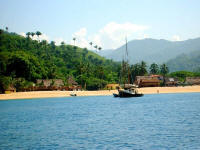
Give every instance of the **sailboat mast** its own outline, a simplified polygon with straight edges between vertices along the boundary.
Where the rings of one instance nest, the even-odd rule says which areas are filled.
[[[127,62],[126,66],[127,64],[128,77],[128,84],[130,84],[130,71],[128,57],[128,50],[127,41],[127,37],[125,38],[126,42],[126,64]]]

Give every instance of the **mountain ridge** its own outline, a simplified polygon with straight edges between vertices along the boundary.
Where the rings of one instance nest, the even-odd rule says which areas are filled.
[[[187,54],[189,53],[200,49],[200,36],[199,38],[184,40],[186,41],[170,41],[163,39],[155,39],[149,38],[141,40],[133,40],[128,42],[127,44],[128,46],[129,60],[131,64],[137,63],[143,60],[150,64],[154,62],[160,64],[166,62],[171,59],[172,59],[181,54]],[[118,48],[114,50],[113,49],[111,54],[110,51],[112,50],[108,50],[103,53],[98,53],[102,56],[106,58],[112,59],[115,61],[120,61],[123,59],[123,55],[125,52],[125,45],[123,45]]]

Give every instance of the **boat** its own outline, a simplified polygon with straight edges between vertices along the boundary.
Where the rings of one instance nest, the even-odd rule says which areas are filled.
[[[71,96],[76,96],[78,95],[73,93],[71,94],[69,95]]]
[[[119,88],[118,90],[118,94],[114,93],[113,94],[114,97],[122,97],[120,98],[125,97],[142,97],[144,94],[138,92],[138,90],[136,86],[134,85],[130,85],[129,83],[129,87],[123,88]]]
[[[130,69],[128,61],[128,56],[127,45],[127,38],[126,41],[126,54],[125,52],[126,58],[127,59],[125,62],[123,59],[122,64],[121,78],[125,79],[123,80],[124,83],[119,86],[118,89],[118,94],[114,93],[113,94],[114,97],[118,97],[122,98],[125,97],[140,97],[144,95],[144,94],[138,92],[138,87],[136,85],[132,84],[130,84],[130,77],[131,79],[130,73]]]

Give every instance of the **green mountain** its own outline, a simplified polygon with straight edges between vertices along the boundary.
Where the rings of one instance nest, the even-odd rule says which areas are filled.
[[[117,82],[118,78],[118,69],[120,68],[120,64],[104,58],[96,54],[85,49],[70,45],[67,45],[63,42],[60,46],[56,46],[54,42],[49,43],[46,41],[41,41],[33,40],[29,37],[25,38],[15,33],[9,33],[3,30],[0,30],[0,87],[2,87],[3,83],[14,82],[13,80],[23,79],[28,82],[34,82],[38,79],[61,79],[66,80],[70,75],[80,84],[84,87],[87,85],[87,89],[98,89],[102,87],[107,83],[112,83]]]
[[[127,43],[128,49],[129,59],[130,63],[134,64],[142,61],[142,60],[150,64],[154,62],[160,64],[166,62],[170,59],[172,59],[181,54],[188,54],[191,52],[196,51],[200,49],[200,38],[195,38],[197,39],[192,39],[184,41],[173,41],[150,39],[136,40],[130,41]],[[101,53],[101,56],[118,61],[122,60],[124,56],[125,52],[125,45],[122,46],[114,50],[113,49],[111,54],[109,50],[103,52],[105,53]]]
[[[200,71],[200,49],[197,51],[195,51],[188,54],[183,54],[179,55],[176,57],[172,59],[171,59],[166,63],[168,67],[169,67],[171,72],[182,70],[189,71],[196,71],[194,72]]]

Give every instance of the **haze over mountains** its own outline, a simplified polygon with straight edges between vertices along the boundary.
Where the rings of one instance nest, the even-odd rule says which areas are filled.
[[[178,71],[178,70],[195,71],[200,71],[200,50],[196,51],[194,51],[188,54],[181,54],[179,55],[175,58],[171,59],[166,63],[168,67],[169,67],[171,72]]]
[[[129,61],[132,65],[133,64],[137,63],[143,60],[144,61],[148,63],[146,64],[150,64],[154,62],[159,64],[168,62],[168,64],[170,64],[168,61],[173,59],[173,62],[176,63],[176,57],[179,58],[179,55],[189,55],[191,60],[194,55],[189,54],[195,51],[200,51],[200,38],[195,38],[197,39],[191,39],[183,41],[170,41],[161,39],[161,40],[152,39],[134,40],[128,42],[127,45],[128,47]],[[104,50],[98,53],[100,54],[100,55],[110,59],[112,59],[115,61],[120,61],[124,58],[126,46],[124,43],[124,45],[114,50]],[[173,68],[173,65],[169,65],[171,70],[176,71],[182,69],[186,70],[189,68],[185,67],[181,67],[180,65],[182,64],[180,64],[175,68]],[[198,64],[195,64],[195,62],[192,63],[196,65],[194,66],[198,66]],[[182,65],[187,64],[187,59],[186,62]],[[189,63],[192,61],[188,62]]]
[[[147,62],[148,63],[152,63],[154,62],[159,63],[163,63],[181,54],[188,54],[191,52],[195,51],[200,50],[200,38],[195,38],[197,39],[192,39],[184,41],[170,41],[161,39],[161,40],[152,39],[134,40],[127,43],[130,63],[135,63],[139,62],[143,60]],[[112,59],[116,61],[120,61],[123,59],[125,52],[125,43],[124,45],[114,50],[110,49],[111,50],[102,50],[99,54],[104,57]]]

